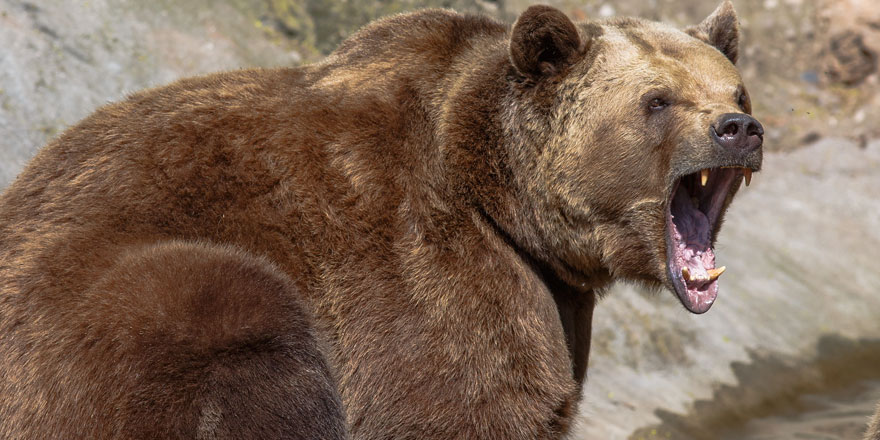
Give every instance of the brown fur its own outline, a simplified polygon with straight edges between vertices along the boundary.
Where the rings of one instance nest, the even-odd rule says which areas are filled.
[[[152,244],[130,244],[112,257],[88,259],[104,269],[82,290],[74,279],[69,288],[44,286],[41,291],[57,295],[33,295],[20,322],[4,321],[4,362],[2,394],[13,399],[2,399],[2,438],[263,438],[340,439],[345,436],[341,403],[306,314],[302,309],[290,280],[267,262],[238,250],[199,243],[168,241]],[[24,268],[36,263],[46,271],[66,269],[50,262],[39,263],[48,256],[35,252],[31,262],[13,257],[12,263]],[[9,307],[24,298],[5,296],[4,306]],[[77,260],[66,259],[68,265],[77,265]]]
[[[674,175],[717,157],[708,138],[708,124],[720,113],[735,111],[739,75],[722,52],[678,30],[639,19],[572,24],[560,12],[540,6],[524,13],[512,30],[489,19],[433,10],[391,17],[365,27],[322,63],[297,69],[249,70],[183,80],[102,108],[43,149],[0,200],[0,438],[268,437],[341,438],[343,431],[335,382],[345,405],[347,427],[354,438],[555,439],[567,431],[586,372],[595,293],[616,277],[666,284],[663,211]],[[678,104],[656,119],[643,113],[645,92],[665,93]],[[708,24],[706,36],[727,35]]]

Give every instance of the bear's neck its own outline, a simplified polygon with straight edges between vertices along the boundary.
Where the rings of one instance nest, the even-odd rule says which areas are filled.
[[[446,198],[457,210],[472,211],[472,217],[483,223],[482,230],[499,238],[532,268],[552,295],[557,308],[569,351],[575,381],[580,387],[586,374],[590,344],[592,315],[596,300],[596,291],[609,283],[608,271],[598,265],[594,273],[583,273],[549,252],[547,232],[542,232],[541,206],[532,192],[537,191],[534,179],[539,179],[537,162],[538,150],[547,144],[551,133],[550,120],[551,91],[521,80],[509,60],[507,44],[497,44],[494,51],[462,54],[459,67],[450,70],[465,73],[447,81],[439,109],[442,116],[437,135],[447,185]]]
[[[443,213],[452,213],[441,229],[450,230],[478,221],[480,232],[494,234],[516,249],[519,255],[537,265],[547,265],[568,285],[581,291],[599,287],[606,279],[568,268],[564,258],[550,254],[550,243],[557,239],[546,227],[547,208],[540,188],[536,161],[551,132],[549,125],[554,93],[542,84],[531,84],[523,80],[511,63],[509,53],[509,34],[505,27],[486,19],[434,10],[414,15],[410,19],[433,22],[431,26],[409,26],[389,33],[381,22],[361,31],[324,62],[313,69],[318,83],[340,92],[339,101],[346,103],[347,112],[357,105],[365,118],[396,129],[373,132],[365,126],[363,137],[374,137],[376,151],[382,154],[386,167],[397,169],[397,177],[392,184],[407,188],[385,194],[406,193],[410,198],[412,220],[438,223]],[[338,87],[342,79],[357,82],[357,87]],[[391,210],[395,201],[388,201]]]
[[[597,266],[594,272],[573,269],[563,260],[549,251],[548,241],[553,239],[542,228],[544,223],[539,198],[540,185],[535,185],[536,179],[541,179],[536,160],[540,149],[549,142],[552,92],[540,84],[529,83],[520,77],[510,62],[506,40],[501,40],[489,51],[467,51],[462,53],[450,71],[457,72],[443,82],[444,88],[436,107],[442,118],[437,126],[440,155],[446,175],[447,200],[458,209],[475,211],[495,233],[500,236],[544,275],[554,277],[547,285],[581,294],[607,286],[609,280],[606,269]],[[584,259],[598,261],[598,257]]]

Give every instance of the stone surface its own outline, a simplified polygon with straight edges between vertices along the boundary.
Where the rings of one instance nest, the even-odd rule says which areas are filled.
[[[246,3],[194,0],[185,2],[120,0],[97,0],[64,2],[0,0],[0,162],[0,186],[5,186],[30,156],[50,138],[107,102],[121,99],[128,93],[169,82],[177,78],[220,70],[254,66],[289,65],[301,59],[292,43],[276,39],[261,27]]]

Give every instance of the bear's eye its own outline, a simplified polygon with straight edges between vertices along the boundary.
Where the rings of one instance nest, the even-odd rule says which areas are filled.
[[[652,111],[658,111],[663,109],[669,106],[669,103],[665,100],[661,98],[654,98],[650,101],[649,102],[649,106]]]
[[[747,112],[749,111],[749,107],[748,96],[744,93],[740,93],[738,100],[738,105],[742,111]]]

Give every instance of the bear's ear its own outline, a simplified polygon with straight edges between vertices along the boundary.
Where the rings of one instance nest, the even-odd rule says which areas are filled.
[[[738,55],[739,31],[738,18],[730,0],[725,0],[715,11],[700,24],[685,29],[686,33],[707,43],[715,47],[725,55],[734,65],[737,61]]]
[[[584,46],[581,40],[577,29],[570,19],[559,10],[549,6],[536,5],[530,7],[520,15],[513,27],[510,43],[510,57],[513,64],[519,72],[536,79],[544,76],[548,76],[560,71],[564,67],[575,61],[576,56],[581,53]]]

